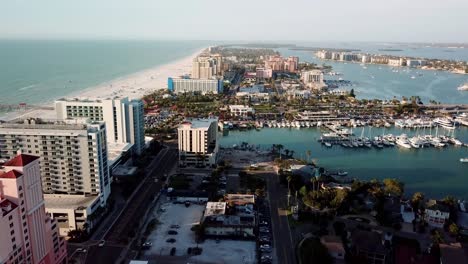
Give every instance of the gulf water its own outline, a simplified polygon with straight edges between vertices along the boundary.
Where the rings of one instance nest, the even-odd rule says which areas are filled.
[[[22,102],[30,104],[36,104],[48,102],[60,97],[118,78],[150,68],[168,63],[190,55],[208,45],[208,42],[198,41],[156,41],[80,40],[0,40],[0,104],[17,104]]]

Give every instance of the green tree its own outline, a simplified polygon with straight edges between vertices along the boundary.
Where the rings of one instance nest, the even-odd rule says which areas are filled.
[[[393,195],[400,196],[403,194],[404,190],[404,184],[401,182],[395,179],[385,179],[383,180],[384,186],[384,193]]]
[[[349,96],[355,98],[356,97],[354,89],[351,89],[350,92]]]
[[[424,194],[421,192],[417,192],[415,193],[414,193],[411,200],[411,204],[413,208],[413,210],[416,210],[420,209],[425,198]]]
[[[449,233],[453,236],[457,236],[459,233],[459,226],[458,228],[457,224],[453,223],[449,225]]]
[[[322,244],[321,243],[319,239],[314,238],[312,239],[307,240],[301,244],[300,253],[301,262],[304,263],[312,263],[331,264],[333,263],[333,259],[329,253],[327,248]]]

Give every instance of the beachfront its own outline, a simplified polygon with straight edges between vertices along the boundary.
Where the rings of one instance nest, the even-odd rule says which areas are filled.
[[[170,63],[152,68],[113,80],[91,87],[78,91],[66,96],[69,98],[77,98],[84,99],[88,98],[97,99],[102,99],[118,97],[127,97],[130,99],[136,99],[141,98],[145,95],[155,90],[163,89],[167,88],[167,78],[173,76],[179,76],[191,73],[192,60],[205,49],[202,49],[188,56]],[[55,119],[55,111],[44,109],[34,109],[32,110],[14,111],[0,115],[0,120],[8,121],[20,118],[37,117],[47,119]],[[53,107],[53,100],[59,98],[51,98],[52,100],[42,105]]]

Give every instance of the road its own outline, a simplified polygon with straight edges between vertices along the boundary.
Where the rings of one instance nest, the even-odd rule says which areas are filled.
[[[161,150],[156,158],[154,158],[147,168],[145,177],[127,201],[122,211],[116,216],[112,215],[113,218],[107,229],[103,233],[98,235],[97,237],[103,238],[107,241],[103,247],[98,247],[98,240],[91,240],[85,243],[80,246],[87,249],[87,253],[73,253],[80,254],[79,260],[86,259],[79,263],[114,263],[126,254],[128,247],[128,243],[127,238],[132,229],[131,226],[137,226],[148,207],[153,196],[157,194],[162,188],[164,183],[161,181],[155,181],[155,179],[159,179],[173,167],[177,160],[177,153],[175,149],[168,148]]]
[[[287,189],[280,184],[278,175],[274,172],[269,173],[265,174],[264,173],[267,185],[268,197],[271,213],[271,223],[273,234],[273,238],[278,260],[278,263],[285,264],[296,264],[295,249],[295,245],[293,244],[286,211],[284,210],[287,206]]]

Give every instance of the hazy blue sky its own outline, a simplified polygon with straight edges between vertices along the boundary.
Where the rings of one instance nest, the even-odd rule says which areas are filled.
[[[257,40],[354,41],[358,40],[375,41],[468,42],[468,0],[232,0],[73,0],[5,0],[0,2],[0,38],[125,38],[207,40]]]

